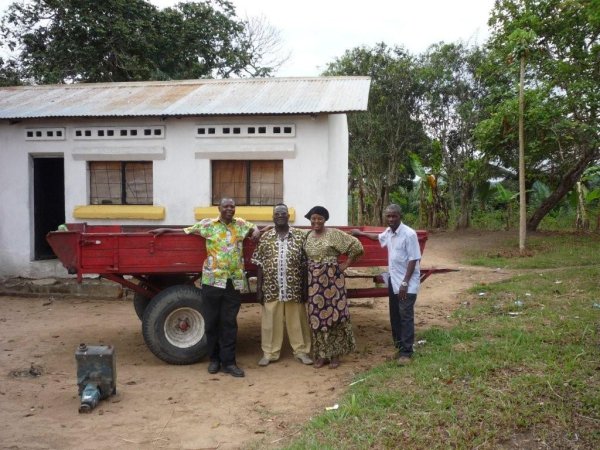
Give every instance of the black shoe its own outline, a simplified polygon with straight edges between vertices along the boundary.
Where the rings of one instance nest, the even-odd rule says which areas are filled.
[[[232,363],[232,365],[225,366],[223,367],[223,371],[224,373],[228,373],[235,377],[244,377],[245,375],[244,371],[236,365]]]
[[[221,367],[221,365],[219,361],[210,361],[209,365],[208,366],[208,373],[213,374],[214,374],[218,373]]]

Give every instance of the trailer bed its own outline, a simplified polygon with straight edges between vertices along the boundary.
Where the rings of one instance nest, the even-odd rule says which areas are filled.
[[[200,273],[206,256],[205,240],[200,235],[179,233],[165,233],[158,236],[149,232],[156,227],[145,226],[106,225],[89,225],[85,223],[67,224],[68,231],[55,231],[48,233],[47,239],[53,250],[70,274],[76,274],[79,280],[85,274],[125,274],[132,275],[149,274]],[[372,267],[387,266],[387,252],[375,241],[360,237],[366,253],[352,267]],[[244,262],[247,271],[253,271],[257,268],[250,261],[256,244],[247,238],[244,242]],[[336,227],[345,231],[355,228],[370,232],[381,232],[385,228],[377,227]],[[421,252],[424,251],[427,235],[427,231],[417,231]],[[177,230],[183,227],[172,227]]]

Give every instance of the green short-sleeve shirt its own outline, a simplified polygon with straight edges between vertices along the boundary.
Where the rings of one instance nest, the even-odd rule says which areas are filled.
[[[254,224],[243,219],[234,217],[230,223],[226,224],[218,219],[205,219],[189,227],[183,229],[186,234],[196,233],[205,238],[206,242],[207,257],[203,265],[202,283],[225,289],[228,279],[232,280],[235,289],[241,291],[245,288],[243,253],[243,242],[249,231],[255,228]]]

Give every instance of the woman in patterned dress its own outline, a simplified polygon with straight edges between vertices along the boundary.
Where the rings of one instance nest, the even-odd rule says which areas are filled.
[[[344,270],[364,253],[362,245],[358,239],[338,229],[325,227],[325,222],[330,218],[327,209],[321,206],[315,206],[304,216],[311,221],[311,228],[305,244],[305,251],[308,258],[308,306],[309,324],[311,328],[313,349],[316,360],[313,367],[320,368],[329,363],[332,370],[340,365],[340,356],[350,353],[355,350],[355,341],[350,320],[349,308],[345,284]],[[347,255],[346,261],[339,263],[337,258],[341,255]]]

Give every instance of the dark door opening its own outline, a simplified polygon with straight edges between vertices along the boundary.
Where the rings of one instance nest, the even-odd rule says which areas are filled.
[[[51,158],[33,158],[34,215],[34,260],[52,259],[56,257],[46,240],[46,234],[50,231],[54,230],[65,221],[64,163],[63,158]]]

